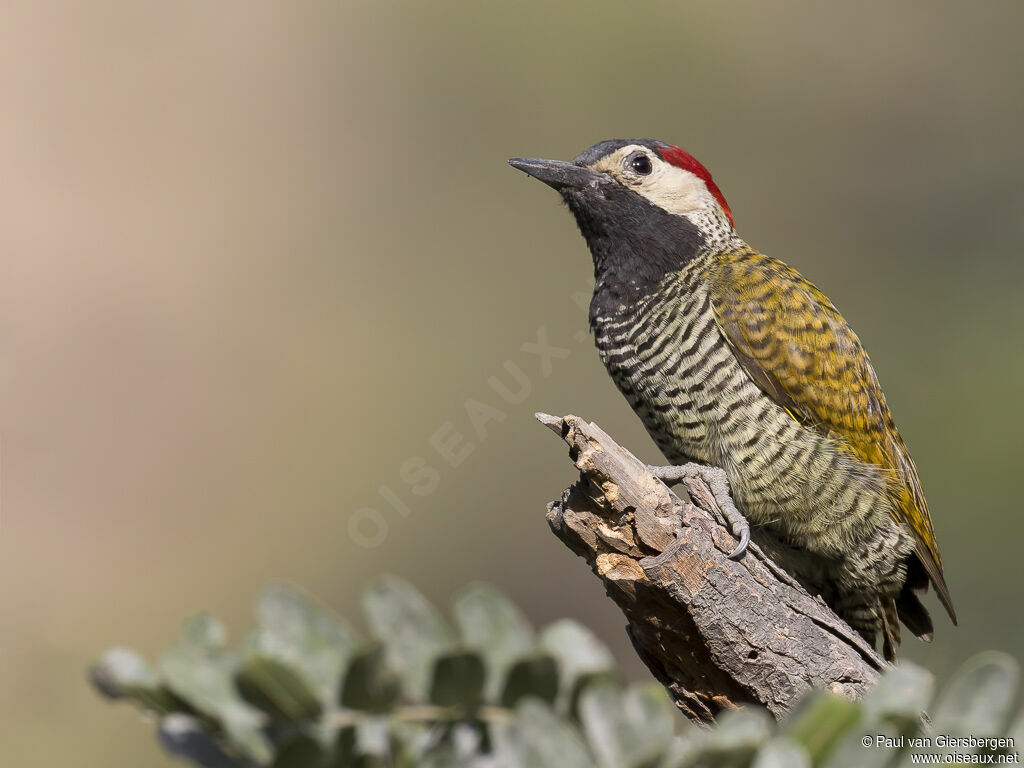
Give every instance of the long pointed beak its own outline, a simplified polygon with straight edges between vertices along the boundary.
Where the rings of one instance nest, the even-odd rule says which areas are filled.
[[[607,175],[563,161],[537,158],[512,158],[508,162],[512,166],[558,190],[566,188],[581,188],[594,183],[607,180]]]

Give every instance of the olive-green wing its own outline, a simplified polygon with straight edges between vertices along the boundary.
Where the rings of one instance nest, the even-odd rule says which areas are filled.
[[[862,461],[893,471],[894,516],[907,524],[915,534],[918,556],[945,607],[955,622],[951,600],[944,578],[935,534],[916,468],[895,426],[874,371],[859,339],[824,294],[783,262],[752,252],[741,252],[711,268],[708,274],[712,303],[719,328],[746,371],[759,387],[798,421],[846,444]]]

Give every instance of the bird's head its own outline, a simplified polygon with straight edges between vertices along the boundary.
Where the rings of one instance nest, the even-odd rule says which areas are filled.
[[[532,158],[513,158],[509,164],[558,190],[574,214],[593,255],[598,274],[610,273],[622,280],[648,282],[680,268],[699,253],[719,247],[735,237],[731,210],[707,169],[688,153],[673,145],[650,139],[622,139],[599,142],[576,157],[572,162]]]

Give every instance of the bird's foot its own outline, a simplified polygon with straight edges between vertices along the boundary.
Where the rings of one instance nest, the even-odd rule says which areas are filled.
[[[683,465],[673,465],[663,466],[649,465],[649,469],[655,477],[669,485],[677,484],[687,479],[700,479],[707,485],[724,517],[727,521],[733,534],[738,538],[739,542],[734,550],[728,557],[734,560],[741,559],[747,550],[750,540],[750,525],[744,516],[736,507],[731,496],[727,477],[722,469],[694,463],[688,463]]]

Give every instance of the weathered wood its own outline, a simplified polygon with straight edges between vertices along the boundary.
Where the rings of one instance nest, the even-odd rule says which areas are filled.
[[[687,498],[681,498],[653,475],[644,464],[594,424],[574,416],[556,417],[537,413],[537,418],[565,440],[581,478],[548,507],[547,519],[554,533],[573,551],[586,560],[628,620],[627,631],[639,655],[687,716],[698,722],[712,722],[720,711],[757,701],[778,717],[790,710],[802,695],[815,687],[826,687],[846,697],[859,698],[873,683],[886,664],[860,636],[832,612],[819,597],[812,597],[754,542],[740,561],[727,559],[736,544],[707,486],[698,480],[686,482]]]

